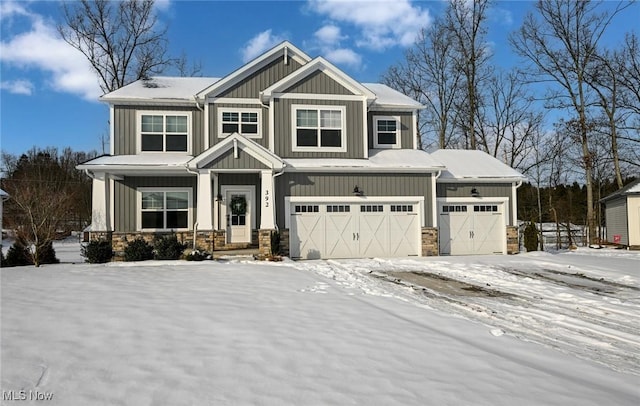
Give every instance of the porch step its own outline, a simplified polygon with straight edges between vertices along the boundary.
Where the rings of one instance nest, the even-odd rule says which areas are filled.
[[[214,251],[212,255],[213,259],[255,259],[259,254],[259,248],[247,248],[245,249],[223,250],[218,251]]]

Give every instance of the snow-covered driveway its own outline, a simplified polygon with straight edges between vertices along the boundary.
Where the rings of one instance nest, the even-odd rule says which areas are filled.
[[[485,324],[471,321],[464,305],[434,305],[443,302],[406,286],[391,283],[369,274],[408,269],[412,266],[437,266],[457,272],[476,263],[469,259],[453,261],[449,258],[430,261],[426,259],[280,263],[225,263],[149,262],[136,264],[70,265],[2,269],[2,404],[29,404],[6,400],[8,396],[53,394],[53,400],[34,404],[71,405],[211,405],[215,404],[314,405],[342,404],[463,405],[636,405],[640,397],[637,378],[631,367],[621,368],[626,373],[538,344],[524,341],[507,326],[495,325],[491,316],[478,316]],[[511,274],[516,284],[535,285],[541,281]],[[494,268],[485,264],[465,272]],[[630,331],[628,336],[637,341],[637,332]],[[587,298],[576,294],[574,303]],[[529,264],[534,260],[518,257]]]

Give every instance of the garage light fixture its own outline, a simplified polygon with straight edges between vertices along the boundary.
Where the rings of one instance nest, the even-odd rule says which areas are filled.
[[[355,196],[363,196],[365,192],[356,185],[353,190],[354,197]]]
[[[480,195],[480,194],[476,188],[474,186],[471,190],[471,196],[474,197],[479,197]]]

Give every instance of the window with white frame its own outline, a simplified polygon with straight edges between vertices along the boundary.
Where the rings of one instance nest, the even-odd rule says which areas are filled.
[[[138,228],[141,230],[179,230],[189,229],[191,213],[191,189],[187,188],[164,188],[160,189],[150,188],[138,188],[138,205],[139,209]]]
[[[345,134],[345,106],[311,106],[293,105],[292,110],[293,132],[293,145],[292,149],[295,151],[316,150],[327,151],[337,151],[342,152],[346,151]]]
[[[139,152],[189,152],[190,138],[190,113],[176,112],[157,112],[138,112],[138,138]]]
[[[401,148],[400,133],[400,129],[401,125],[398,117],[382,116],[374,116],[373,121],[374,133],[373,140],[374,148]]]
[[[218,131],[219,137],[225,137],[233,133],[237,133],[250,138],[261,138],[261,109],[241,109],[219,108],[218,111]]]

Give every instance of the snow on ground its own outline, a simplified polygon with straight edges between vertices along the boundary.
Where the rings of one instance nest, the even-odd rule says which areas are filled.
[[[509,257],[461,257],[282,262],[278,263],[221,261],[215,262],[154,261],[100,265],[70,264],[1,269],[2,316],[1,337],[3,405],[27,403],[6,400],[11,395],[42,396],[53,393],[52,405],[132,405],[285,404],[522,405],[636,405],[640,399],[639,332],[638,256],[593,251],[557,254],[534,253]],[[419,287],[396,277],[408,271],[414,276],[431,272],[511,295],[490,297],[478,292],[462,295]],[[599,278],[604,278],[607,289],[597,292]],[[575,342],[582,342],[584,349],[577,351]],[[70,245],[66,255],[74,257]]]

